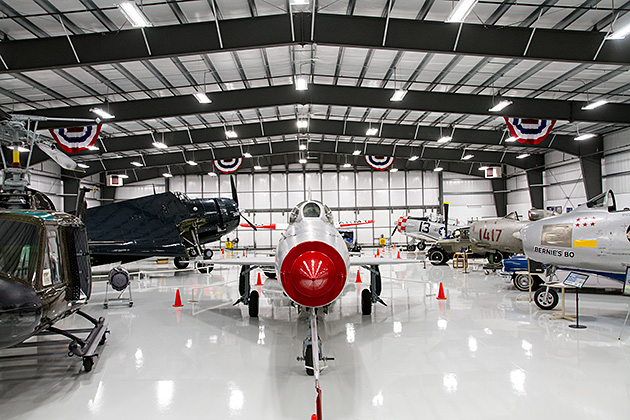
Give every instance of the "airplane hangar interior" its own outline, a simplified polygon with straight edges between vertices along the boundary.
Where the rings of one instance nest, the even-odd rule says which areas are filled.
[[[377,419],[629,419],[630,411],[630,0],[0,0],[0,144],[3,164],[0,197],[0,418],[4,420],[59,419]]]

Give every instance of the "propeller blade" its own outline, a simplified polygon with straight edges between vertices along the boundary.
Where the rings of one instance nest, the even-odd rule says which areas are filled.
[[[448,202],[444,202],[443,204],[444,208],[444,221],[445,233],[445,237],[449,236],[448,235],[448,220],[449,204]]]
[[[236,186],[235,179],[233,175],[232,174],[230,178],[232,194],[232,198],[235,202],[238,207],[238,199]]]
[[[69,157],[62,152],[45,143],[38,143],[37,146],[54,161],[60,166],[64,169],[77,171],[78,169],[77,163],[75,162]]]
[[[242,217],[254,231],[257,231],[259,229],[245,217],[239,209],[239,213],[240,217]]]
[[[390,239],[393,235],[394,234],[395,234],[397,230],[397,226],[396,225],[390,235]]]

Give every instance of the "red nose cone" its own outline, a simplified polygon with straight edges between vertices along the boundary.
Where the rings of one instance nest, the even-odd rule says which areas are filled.
[[[303,306],[312,307],[326,306],[338,297],[342,291],[346,280],[346,266],[342,258],[334,248],[321,242],[306,242],[298,245],[291,250],[283,261],[281,269],[281,281],[288,296],[297,303]]]

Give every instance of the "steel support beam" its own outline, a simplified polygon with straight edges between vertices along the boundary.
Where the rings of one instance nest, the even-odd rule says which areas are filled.
[[[495,178],[491,180],[492,184],[493,194],[495,203],[495,207],[498,217],[502,217],[507,215],[507,190],[506,179],[503,175],[501,178]]]
[[[603,192],[602,184],[602,160],[601,155],[595,155],[593,156],[588,156],[580,157],[580,163],[587,201]]]
[[[80,183],[80,179],[72,177],[67,177],[62,175],[63,191],[63,209],[56,209],[68,212],[76,211],[77,196],[79,188]]]
[[[543,177],[543,167],[541,166],[526,171],[528,185],[529,189],[530,197],[532,208],[543,209],[544,207],[544,200]]]
[[[605,32],[537,29],[527,50],[527,56],[523,55],[532,34],[531,28],[463,24],[458,38],[459,26],[440,22],[389,18],[386,45],[382,45],[386,19],[376,17],[318,14],[314,34],[314,43],[310,38],[312,20],[309,13],[293,13],[296,40],[292,40],[291,23],[286,14],[246,18],[221,20],[222,48],[219,41],[214,21],[144,28],[151,54],[147,48],[141,31],[137,29],[74,35],[70,36],[81,63],[78,64],[66,37],[60,36],[36,39],[4,41],[0,45],[0,52],[10,70],[2,69],[1,73],[38,70],[121,62],[268,47],[311,44],[428,52],[585,63],[630,64],[630,56],[627,52],[630,45],[630,39],[604,42]]]

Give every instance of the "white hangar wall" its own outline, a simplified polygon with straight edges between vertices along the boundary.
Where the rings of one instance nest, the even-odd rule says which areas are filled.
[[[545,160],[546,169],[543,173],[544,195],[545,207],[560,207],[563,213],[567,212],[567,209],[574,209],[580,204],[586,202],[586,196],[582,174],[579,160],[577,157],[560,152],[555,151],[545,154]]]
[[[603,180],[603,192],[612,189],[615,194],[618,208],[625,208],[630,207],[630,130],[626,130],[604,137],[604,154],[602,174]]]
[[[443,172],[443,189],[444,201],[449,203],[449,217],[450,223],[457,224],[466,224],[471,220],[473,220],[497,216],[491,180],[473,176],[454,173]]]
[[[507,212],[509,213],[515,211],[520,215],[526,217],[531,206],[531,201],[529,193],[529,189],[525,172],[510,166],[511,167],[507,167],[507,175],[506,186],[508,191],[507,198]]]

